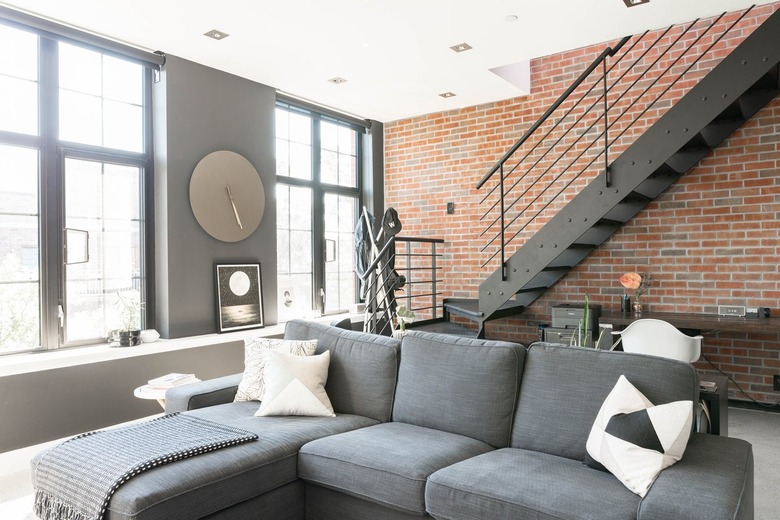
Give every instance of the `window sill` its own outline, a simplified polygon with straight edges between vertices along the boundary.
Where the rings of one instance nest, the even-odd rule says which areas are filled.
[[[270,337],[283,335],[285,323],[261,328],[218,334],[211,334],[166,340],[160,339],[152,343],[146,343],[133,347],[110,347],[106,344],[43,352],[27,353],[0,357],[0,377],[10,376],[67,367],[161,353],[202,347],[243,340],[247,337]]]

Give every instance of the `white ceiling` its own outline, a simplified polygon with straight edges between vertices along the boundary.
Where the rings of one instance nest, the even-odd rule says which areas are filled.
[[[537,57],[716,14],[745,8],[754,3],[765,4],[772,0],[652,0],[647,4],[626,8],[622,0],[160,0],[4,0],[0,3],[148,50],[159,50],[271,86],[285,93],[361,117],[387,122],[412,116],[469,106],[523,95],[522,90],[488,70]],[[202,35],[213,28],[231,35],[219,42]],[[465,41],[474,49],[458,54],[448,48]],[[348,81],[338,85],[326,81],[336,76]],[[439,94],[450,91],[457,95],[444,100]],[[506,22],[507,15],[517,15],[517,21]]]

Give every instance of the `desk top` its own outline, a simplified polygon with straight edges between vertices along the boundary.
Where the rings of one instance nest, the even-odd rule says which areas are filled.
[[[600,322],[616,325],[627,325],[638,319],[657,319],[669,322],[676,327],[684,329],[699,330],[703,334],[721,331],[771,334],[780,334],[780,318],[776,317],[764,318],[757,318],[722,316],[706,314],[659,312],[643,312],[638,315],[633,313],[605,312],[598,318]]]

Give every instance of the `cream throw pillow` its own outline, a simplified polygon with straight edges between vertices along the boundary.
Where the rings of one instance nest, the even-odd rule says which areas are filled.
[[[310,356],[314,354],[317,344],[317,340],[308,340],[302,341],[262,338],[246,338],[245,343],[245,369],[236,394],[234,401],[249,401],[253,400],[262,401],[265,393],[265,383],[264,372],[265,360],[261,354],[266,350],[277,350],[300,356]]]
[[[267,350],[262,354],[265,359],[265,371],[266,389],[265,396],[255,416],[297,415],[308,416],[335,416],[332,405],[324,388],[327,380],[331,352],[327,351],[320,355],[305,357],[291,355],[281,351]]]
[[[586,446],[588,455],[616,477],[630,490],[643,497],[662,470],[682,459],[692,429],[693,413],[693,402],[689,400],[673,402],[655,406],[622,375],[603,403],[591,430]],[[594,466],[586,457],[586,464]]]

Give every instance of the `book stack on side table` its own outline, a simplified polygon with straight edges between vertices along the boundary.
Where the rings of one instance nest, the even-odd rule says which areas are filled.
[[[193,374],[172,373],[149,380],[147,384],[137,388],[133,391],[135,396],[142,399],[155,399],[164,409],[165,405],[165,392],[171,388],[201,381]]]

